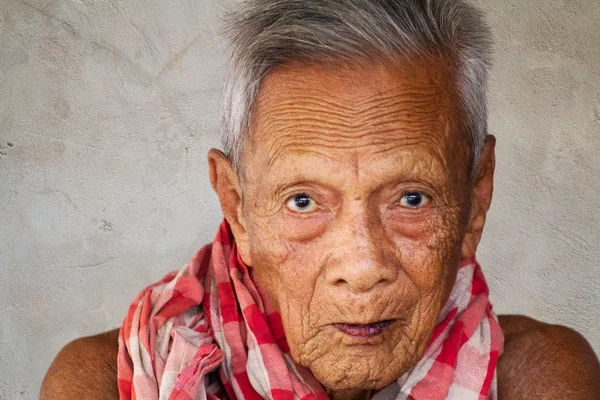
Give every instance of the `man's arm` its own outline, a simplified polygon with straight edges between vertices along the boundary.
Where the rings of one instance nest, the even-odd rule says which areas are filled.
[[[118,339],[119,329],[93,336],[78,339],[66,345],[57,356],[51,365],[43,381],[40,394],[40,400],[78,400],[82,399],[99,400],[118,400],[119,396],[117,384],[117,361]]]
[[[500,400],[540,399],[563,399],[594,400],[600,399],[600,365],[596,356],[587,341],[578,333],[566,327],[546,324],[521,316],[499,316],[500,324],[505,335],[505,350],[498,363],[498,382],[499,396]]]

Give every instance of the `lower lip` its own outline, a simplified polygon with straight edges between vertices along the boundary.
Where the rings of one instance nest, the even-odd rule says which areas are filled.
[[[333,324],[337,329],[343,333],[347,334],[347,335],[359,338],[368,338],[376,336],[380,334],[389,326],[395,321],[389,320],[377,323],[365,325],[343,324]]]

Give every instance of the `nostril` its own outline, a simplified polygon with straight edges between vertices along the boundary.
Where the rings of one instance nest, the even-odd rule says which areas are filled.
[[[342,286],[347,284],[347,281],[343,279],[339,278],[341,279],[339,279],[333,284],[336,286]]]
[[[386,285],[386,284],[391,282],[391,280],[383,278],[379,281],[373,286],[382,286]]]

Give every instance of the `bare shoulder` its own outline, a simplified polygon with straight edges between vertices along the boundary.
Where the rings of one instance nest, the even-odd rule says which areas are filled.
[[[578,333],[567,327],[546,324],[523,316],[508,316],[499,316],[500,324],[505,336],[505,350],[498,363],[498,382],[500,399],[560,399],[564,398],[591,399],[600,399],[600,363],[587,341]],[[118,329],[94,336],[78,339],[65,346],[56,357],[49,369],[42,385],[40,399],[44,400],[88,398],[102,400],[117,400],[119,397],[117,385],[117,371]]]
[[[498,317],[505,336],[505,350],[498,363],[498,383],[500,399],[583,399],[600,399],[600,365],[597,357],[589,344],[582,335],[567,327],[547,324],[522,316],[507,315]]]
[[[43,381],[40,394],[40,400],[57,400],[84,399],[115,400],[119,398],[117,383],[117,358],[119,329],[100,334],[78,339],[68,344],[61,350],[52,363]]]

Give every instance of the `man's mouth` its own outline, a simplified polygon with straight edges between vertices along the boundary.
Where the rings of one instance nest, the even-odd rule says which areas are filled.
[[[387,320],[379,322],[370,324],[354,324],[338,323],[333,325],[340,331],[345,334],[359,338],[367,338],[375,336],[381,334],[385,329],[392,324],[396,320]]]

